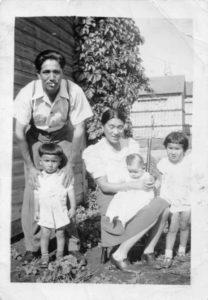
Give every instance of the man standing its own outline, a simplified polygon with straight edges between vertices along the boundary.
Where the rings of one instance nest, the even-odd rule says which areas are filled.
[[[24,160],[25,170],[25,187],[22,210],[22,226],[25,238],[25,242],[26,252],[23,260],[27,262],[31,261],[34,257],[40,246],[40,235],[37,224],[34,220],[34,202],[33,189],[37,188],[38,184],[38,175],[40,171],[38,151],[37,150],[41,143],[46,142],[54,142],[60,144],[68,160],[66,165],[63,171],[64,175],[63,185],[67,187],[71,181],[76,158],[80,151],[85,128],[84,124],[85,120],[92,116],[92,111],[82,89],[70,80],[64,79],[63,69],[65,65],[65,59],[63,55],[57,51],[51,50],[45,50],[38,55],[35,60],[35,66],[37,71],[38,79],[31,82],[21,89],[15,100],[14,108],[15,112],[14,116],[15,120],[15,133],[22,156]],[[76,240],[70,239],[69,246],[69,251],[79,251],[79,246]]]

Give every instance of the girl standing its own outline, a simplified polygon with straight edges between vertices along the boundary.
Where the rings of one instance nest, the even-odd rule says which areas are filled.
[[[158,164],[158,168],[161,174],[161,187],[160,196],[165,199],[170,203],[170,217],[171,219],[168,233],[166,239],[166,244],[165,257],[160,267],[164,268],[168,268],[172,265],[173,259],[173,248],[178,230],[180,230],[180,243],[178,251],[178,255],[179,259],[183,259],[185,256],[186,247],[189,235],[189,228],[191,212],[190,194],[191,192],[191,155],[185,155],[189,145],[188,139],[184,133],[180,132],[172,132],[165,138],[164,143],[167,153],[167,157],[160,160]]]

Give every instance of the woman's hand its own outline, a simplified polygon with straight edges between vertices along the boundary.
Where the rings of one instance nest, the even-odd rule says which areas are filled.
[[[38,189],[39,185],[38,176],[39,175],[41,174],[40,170],[36,169],[33,165],[33,167],[30,167],[29,170],[28,181],[31,186],[35,189]]]
[[[69,164],[68,164],[63,168],[62,167],[61,171],[63,174],[63,182],[62,182],[64,187],[67,188],[71,182],[74,176],[74,172],[73,167]]]
[[[150,177],[143,180],[133,181],[126,183],[127,187],[127,191],[128,189],[143,190],[148,191],[154,188],[154,183],[155,181],[153,176],[150,176]]]

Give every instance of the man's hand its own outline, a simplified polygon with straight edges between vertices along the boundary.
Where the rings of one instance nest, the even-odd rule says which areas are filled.
[[[75,208],[70,208],[70,210],[68,212],[68,216],[70,219],[74,217],[76,212]]]
[[[40,215],[39,211],[35,211],[34,218],[35,221],[38,222],[40,218]]]
[[[64,187],[67,188],[71,182],[74,176],[74,171],[73,167],[69,164],[68,164],[63,168],[62,167],[61,171],[63,174],[63,182],[62,182]]]
[[[34,167],[30,167],[29,170],[29,174],[28,181],[31,186],[35,189],[37,189],[39,186],[38,175],[42,174],[41,173],[40,170],[39,170]]]

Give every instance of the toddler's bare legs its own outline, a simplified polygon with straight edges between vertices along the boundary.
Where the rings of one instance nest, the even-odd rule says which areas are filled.
[[[189,228],[191,212],[190,210],[188,211],[186,211],[180,212],[180,244],[179,246],[178,255],[185,255],[186,247],[189,235]]]
[[[51,234],[51,230],[50,228],[44,227],[42,225],[41,230],[41,252],[42,260],[42,264],[48,264],[49,260],[49,256],[48,252],[50,236]]]
[[[57,248],[56,258],[58,259],[63,257],[65,242],[65,232],[63,227],[62,227],[56,230]]]

